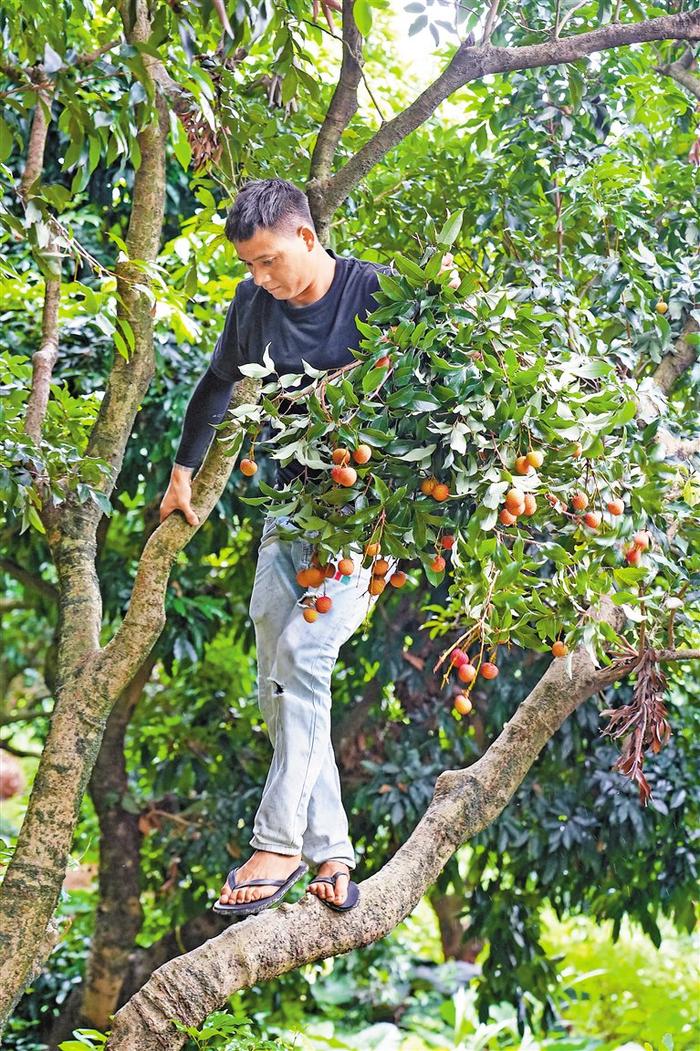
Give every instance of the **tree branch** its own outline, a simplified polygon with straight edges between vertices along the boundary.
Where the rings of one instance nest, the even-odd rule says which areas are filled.
[[[490,8],[488,12],[482,37],[480,42],[481,46],[488,45],[493,34],[500,5],[500,0],[492,0]]]
[[[0,570],[11,576],[26,587],[35,590],[53,602],[58,602],[58,592],[54,585],[7,558],[0,558]]]
[[[61,282],[60,278],[47,278],[45,282],[44,302],[42,316],[42,333],[40,348],[32,354],[32,385],[25,418],[25,432],[38,445],[41,440],[41,434],[50,394],[50,387],[53,371],[58,358],[59,348],[58,325],[58,313],[60,301]]]
[[[173,1028],[171,1019],[197,1025],[235,991],[269,980],[309,962],[337,955],[369,944],[385,936],[412,911],[457,848],[489,824],[502,812],[547,741],[579,704],[630,671],[633,664],[596,670],[583,647],[573,655],[571,680],[567,677],[564,661],[555,661],[507,723],[486,754],[469,768],[440,773],[429,807],[410,837],[379,872],[361,883],[361,903],[343,919],[329,916],[323,905],[307,896],[294,905],[288,903],[236,925],[192,951],[159,967],[140,991],[116,1014],[107,1048],[112,1051],[176,1051],[187,1039]],[[621,626],[624,616],[606,601],[602,616]]]
[[[671,78],[681,85],[693,95],[696,99],[700,100],[700,78],[690,71],[688,62],[683,58],[670,64],[655,66],[654,69],[661,74]]]
[[[31,758],[40,759],[40,753],[17,748],[11,744],[6,740],[0,740],[0,751],[4,751],[19,758]]]
[[[602,50],[660,39],[700,40],[700,12],[689,12],[633,23],[611,24],[599,29],[544,43],[513,48],[484,46],[476,47],[461,45],[444,71],[411,105],[381,127],[372,138],[333,176],[325,181],[309,180],[306,192],[323,198],[323,218],[327,219],[358,183],[384,155],[429,118],[441,102],[465,84],[490,74],[568,63]]]
[[[70,575],[65,585],[73,619],[81,615],[76,585],[79,580],[89,593],[81,616],[89,622],[84,632],[75,627],[77,642],[65,643],[51,724],[15,850],[0,888],[0,1026],[8,1018],[26,983],[27,968],[34,963],[36,946],[57,904],[83,795],[93,768],[109,715],[115,702],[147,658],[165,621],[164,598],[170,569],[179,552],[197,531],[174,513],[148,539],[139,566],[129,608],[117,635],[101,650],[98,636],[89,641],[99,618],[94,617],[94,598],[85,579],[94,569],[94,553],[83,536],[76,536],[74,547],[62,551],[63,572]],[[228,448],[221,441],[214,441],[193,483],[192,503],[202,524],[219,499],[235,461],[227,452],[238,453],[244,434],[239,422],[233,420],[219,433],[233,438]],[[232,406],[257,400],[261,381],[246,379],[234,387]]]
[[[140,560],[128,610],[119,629],[96,660],[102,668],[109,668],[110,680],[117,685],[118,692],[125,688],[133,673],[146,657],[157,640],[165,623],[165,593],[171,568],[178,555],[201,526],[191,528],[180,514],[172,513],[149,537]],[[203,525],[218,500],[228,480],[244,437],[244,431],[234,422],[221,432],[226,437],[234,436],[227,446],[215,439],[208,456],[192,482],[192,506]],[[256,401],[260,390],[259,381],[246,379],[234,385],[230,408]]]
[[[25,419],[25,432],[35,443],[39,443],[49,398],[52,373],[58,357],[58,317],[61,283],[59,260],[57,276],[45,277],[44,301],[42,315],[42,332],[40,348],[31,356],[33,367],[31,389]],[[31,194],[31,188],[43,172],[44,156],[50,116],[51,97],[53,89],[52,85],[42,85],[38,92],[29,138],[26,164],[20,181],[19,194],[25,206]],[[50,237],[43,251],[51,266],[60,258],[54,238]]]
[[[310,180],[313,187],[317,183],[325,183],[331,176],[334,156],[341,137],[358,107],[358,87],[362,74],[363,57],[362,52],[362,38],[355,21],[352,4],[344,2],[342,13],[342,38],[343,46],[341,67],[337,84],[315,144],[310,167]],[[319,231],[319,238],[324,239]]]
[[[663,649],[656,651],[655,656],[658,661],[676,661],[695,660],[700,659],[700,649]]]
[[[637,411],[641,420],[647,423],[656,418],[663,410],[668,396],[679,378],[693,366],[698,356],[698,349],[696,345],[689,342],[687,336],[700,332],[700,327],[693,317],[688,316],[671,352],[667,354],[657,366],[651,378],[651,390],[645,389],[637,399]],[[700,436],[693,439],[684,439],[672,434],[668,429],[662,426],[657,433],[657,439],[664,449],[667,456],[687,459],[700,452]]]

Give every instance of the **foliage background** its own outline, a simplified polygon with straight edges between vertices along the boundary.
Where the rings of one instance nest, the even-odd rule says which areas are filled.
[[[700,1039],[688,1009],[699,978],[692,962],[698,826],[697,674],[675,668],[670,696],[674,738],[649,769],[655,803],[641,811],[633,788],[609,770],[617,751],[600,738],[597,704],[589,702],[555,735],[502,817],[448,864],[430,901],[455,893],[477,947],[478,976],[444,977],[444,948],[429,903],[384,942],[249,991],[232,1006],[272,1038],[298,1023],[325,1025],[313,1047],[332,1046],[331,1035],[387,1022],[433,1046],[455,1047],[487,1026],[503,1024],[501,1034],[481,1032],[481,1046],[518,1046],[516,1011],[538,1032],[544,1021],[555,1029],[529,1046],[612,1048],[627,1040],[691,1049]],[[697,129],[693,101],[680,86],[656,73],[651,46],[598,55],[589,62],[486,79],[459,90],[445,107],[375,167],[337,215],[330,240],[334,250],[384,262],[420,251],[427,221],[462,207],[466,214],[454,257],[464,271],[535,288],[564,304],[583,294],[612,357],[623,373],[642,383],[670,348],[698,294],[698,167],[687,161]],[[139,815],[144,948],[209,906],[230,864],[245,856],[270,747],[256,706],[253,637],[247,611],[261,517],[241,499],[252,487],[236,473],[215,512],[177,561],[153,673],[133,714],[124,748],[130,783],[120,802],[125,812]],[[123,47],[94,83],[71,93],[68,69],[49,136],[42,194],[21,233],[9,222],[2,237],[3,405],[0,485],[7,510],[1,529],[13,561],[50,584],[56,582],[44,539],[30,510],[29,485],[14,468],[23,449],[21,416],[39,335],[43,280],[35,249],[47,208],[53,208],[85,252],[63,274],[60,347],[42,455],[52,470],[81,457],[104,387],[114,339],[115,285],[110,270],[129,221],[136,106],[145,96],[136,56]],[[304,185],[316,132],[331,99],[335,54],[324,35],[304,23],[311,55],[298,82],[297,109],[270,105],[255,76],[275,67],[270,43],[261,43],[248,67],[225,78],[221,108],[236,152],[220,170],[193,177],[180,131],[169,146],[167,207],[156,304],[157,372],[138,415],[99,548],[106,639],[124,615],[142,545],[157,517],[190,392],[208,359],[241,270],[221,234],[226,206],[244,178],[282,175]],[[377,870],[406,838],[430,799],[436,774],[479,756],[547,665],[547,658],[514,650],[503,657],[498,685],[476,692],[476,718],[460,721],[430,672],[438,643],[419,632],[421,605],[445,605],[446,589],[417,587],[382,604],[371,631],[350,641],[336,669],[334,700],[341,771],[362,876]],[[51,713],[56,608],[47,592],[25,590],[4,571],[5,594],[17,604],[4,612],[2,739],[18,752],[30,781]],[[99,897],[95,884],[73,891],[66,883],[60,910],[74,920],[69,934],[19,1005],[7,1047],[35,1051],[82,974]],[[3,22],[21,61],[63,52],[66,35],[78,52],[94,46],[115,12],[74,5],[56,37],[44,40],[45,21],[30,10],[18,35],[19,11],[9,4]],[[378,9],[364,67],[377,101],[389,112],[414,94]],[[5,215],[18,217],[15,192],[33,97],[9,91],[2,129]],[[99,860],[99,828],[87,797],[73,847],[74,874],[90,875]],[[697,433],[697,365],[675,388],[670,411],[678,434]],[[367,140],[378,118],[363,90],[362,105],[342,142],[349,155]],[[26,803],[26,793],[3,805],[2,836],[11,847]],[[207,97],[209,77],[171,45],[199,98]],[[216,21],[196,26],[202,47],[219,39]],[[116,155],[107,131],[122,128],[123,151]],[[650,309],[660,295],[670,302],[665,318]],[[271,462],[258,473],[272,484]],[[482,1021],[470,1001],[477,989]]]

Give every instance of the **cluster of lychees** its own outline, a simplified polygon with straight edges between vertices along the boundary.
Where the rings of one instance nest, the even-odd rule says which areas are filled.
[[[460,681],[470,686],[479,675],[488,680],[496,678],[499,673],[497,665],[491,661],[483,661],[477,667],[472,662],[468,654],[459,648],[454,648],[450,654],[450,661]],[[462,715],[470,714],[472,708],[472,702],[466,693],[458,692],[453,699],[454,708]]]

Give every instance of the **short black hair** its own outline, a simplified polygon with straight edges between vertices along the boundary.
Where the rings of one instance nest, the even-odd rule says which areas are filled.
[[[225,226],[226,237],[231,241],[248,241],[258,229],[272,229],[283,234],[295,234],[300,222],[310,226],[316,233],[306,194],[289,181],[279,178],[251,180],[242,187],[228,213]]]

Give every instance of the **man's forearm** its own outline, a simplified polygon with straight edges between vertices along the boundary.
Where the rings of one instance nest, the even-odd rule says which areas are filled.
[[[179,474],[191,473],[200,466],[215,432],[213,427],[223,420],[229,403],[234,383],[220,379],[208,368],[195,388],[188,404],[185,414],[180,442],[174,461],[173,471],[177,470]]]

